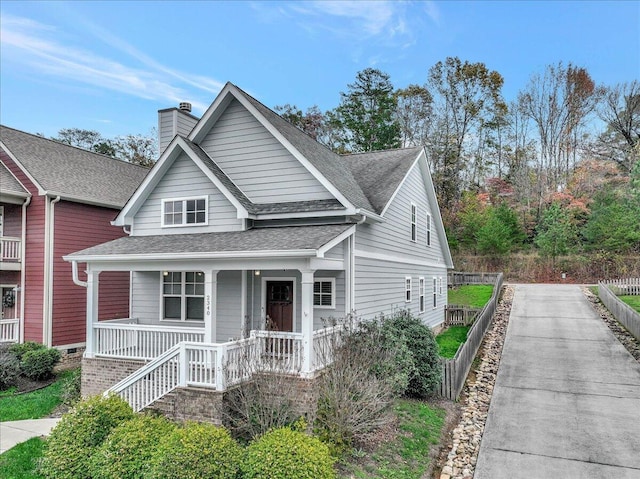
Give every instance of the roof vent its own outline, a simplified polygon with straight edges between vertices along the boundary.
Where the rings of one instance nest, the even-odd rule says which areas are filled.
[[[192,108],[192,107],[191,103],[187,102],[180,102],[179,106],[179,110],[187,112],[191,112]]]

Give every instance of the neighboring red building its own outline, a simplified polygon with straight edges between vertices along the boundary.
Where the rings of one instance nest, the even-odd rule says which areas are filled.
[[[2,302],[2,315],[0,319],[0,341],[35,341],[62,349],[84,347],[86,316],[86,290],[73,284],[71,264],[62,260],[63,255],[124,236],[123,228],[112,226],[111,222],[145,177],[148,169],[0,125],[0,283]],[[101,289],[100,318],[129,316],[129,273],[115,272]]]

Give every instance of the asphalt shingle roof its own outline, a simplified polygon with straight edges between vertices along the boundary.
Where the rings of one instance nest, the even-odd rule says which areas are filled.
[[[10,194],[22,196],[28,196],[28,192],[6,167],[3,163],[0,163],[0,193]]]
[[[0,140],[44,190],[89,203],[115,207],[122,207],[140,184],[149,170],[143,167],[118,160],[4,126],[0,126]]]
[[[381,213],[404,178],[421,151],[421,147],[408,148],[362,153],[342,156],[342,160],[347,164],[374,208],[373,212]]]
[[[321,247],[348,229],[352,224],[306,226],[250,229],[245,231],[189,234],[180,234],[145,236],[131,236],[121,238],[73,253],[69,257],[75,259],[88,256],[112,256],[120,258],[130,255],[144,254],[149,255],[162,255],[169,254],[173,256],[191,253],[227,253],[251,251],[258,253],[262,251],[282,251],[285,255],[288,250],[315,250]]]

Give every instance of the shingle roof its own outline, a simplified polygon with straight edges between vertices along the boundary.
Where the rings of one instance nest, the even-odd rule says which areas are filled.
[[[30,194],[28,192],[21,184],[6,167],[3,163],[0,163],[0,193],[21,196],[27,196]]]
[[[380,214],[406,175],[421,151],[421,147],[408,148],[362,153],[342,156],[342,160],[347,164],[371,203],[376,213]]]
[[[44,190],[89,203],[115,207],[122,207],[142,181],[149,170],[146,168],[30,134],[0,125],[0,140],[18,161]]]
[[[234,252],[242,252],[249,251],[257,253],[267,251],[282,251],[285,256],[288,251],[301,250],[316,250],[350,228],[354,224],[340,224],[336,225],[305,226],[252,229],[238,232],[228,232],[124,237],[73,253],[68,257],[75,259],[90,256],[112,256],[122,258],[128,255],[161,255],[170,254],[174,257],[181,254],[206,253],[227,253],[232,257]]]
[[[261,114],[330,182],[357,208],[362,208],[372,211],[372,206],[351,172],[339,156],[284,119],[279,115],[245,92],[234,85]]]

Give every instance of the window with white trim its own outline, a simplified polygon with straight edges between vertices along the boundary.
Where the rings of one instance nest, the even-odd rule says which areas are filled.
[[[313,300],[314,308],[321,309],[335,309],[335,278],[328,278],[326,279],[318,279],[314,281],[314,291]]]
[[[422,276],[419,279],[419,312],[424,314],[425,310],[425,280]]]
[[[437,306],[437,278],[435,277],[433,277],[433,308],[435,309]]]
[[[190,198],[186,198],[162,200],[162,226],[181,226],[200,225],[207,224],[207,197],[194,197]]]
[[[174,321],[204,321],[204,273],[200,272],[174,272],[164,271],[162,275],[162,319]]]
[[[427,214],[426,217],[426,245],[429,246],[431,245],[431,237],[432,219],[431,214]]]
[[[411,298],[412,282],[411,277],[405,277],[405,302],[409,303],[413,299]]]
[[[417,209],[417,205],[413,203],[411,203],[411,241],[416,242],[417,240],[417,215],[418,217]]]
[[[438,284],[439,290],[439,295],[442,296],[443,294],[443,277],[439,277],[439,286]]]

